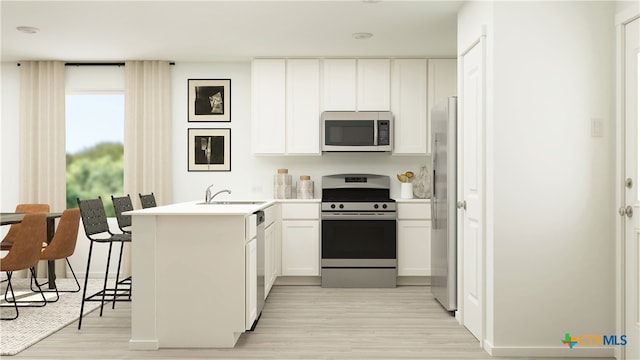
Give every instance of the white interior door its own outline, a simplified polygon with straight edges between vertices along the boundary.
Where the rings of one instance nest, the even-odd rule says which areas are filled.
[[[626,346],[622,347],[623,359],[640,359],[640,345],[637,340],[640,339],[640,208],[640,195],[638,188],[640,179],[638,161],[639,118],[638,105],[640,94],[638,90],[640,58],[640,18],[625,25],[624,36],[624,95],[624,106],[623,110],[624,118],[624,147],[623,152],[624,164],[623,175],[625,184],[621,184],[624,202],[620,209],[624,224],[622,256],[624,265],[623,270],[623,325],[627,341]]]
[[[484,114],[483,45],[481,40],[462,56],[462,88],[459,106],[460,114],[458,130],[458,173],[459,179],[458,210],[458,240],[462,247],[462,322],[477,339],[482,339],[483,319],[483,244],[484,240],[483,233],[483,170],[484,142],[483,138]]]

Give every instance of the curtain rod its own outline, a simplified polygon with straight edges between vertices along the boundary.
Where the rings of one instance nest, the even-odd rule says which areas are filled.
[[[102,63],[103,62],[89,63],[75,63],[69,62],[64,64],[66,65],[64,66],[123,66],[126,64],[123,62],[118,62],[110,63],[106,62]],[[175,62],[169,62],[170,65],[175,65]]]
[[[116,63],[64,63],[64,66],[124,66],[124,62],[118,62]],[[173,61],[169,63],[169,65],[173,65],[177,64]],[[20,63],[18,63],[18,66],[20,66]]]

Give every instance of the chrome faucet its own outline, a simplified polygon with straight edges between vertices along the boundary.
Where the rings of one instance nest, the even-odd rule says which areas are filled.
[[[211,194],[211,189],[213,186],[213,184],[208,187],[207,187],[205,195],[205,203],[210,203],[212,200],[214,198],[221,193],[225,192],[229,194],[231,194],[231,190],[224,189],[224,190],[219,191],[212,195]]]

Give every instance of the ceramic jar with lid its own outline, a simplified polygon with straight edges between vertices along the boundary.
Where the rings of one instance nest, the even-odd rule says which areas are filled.
[[[300,175],[300,179],[297,183],[297,199],[314,199],[314,184],[312,180],[310,180],[310,176],[306,175]]]
[[[292,196],[292,178],[290,174],[288,174],[288,169],[278,169],[276,174],[274,176],[274,199],[290,199]]]

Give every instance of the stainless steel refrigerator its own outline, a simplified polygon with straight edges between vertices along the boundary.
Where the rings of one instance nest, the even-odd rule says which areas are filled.
[[[447,311],[453,311],[457,310],[457,242],[456,229],[457,157],[456,152],[457,146],[457,97],[450,97],[438,103],[431,108],[431,122],[432,167],[433,171],[431,207],[432,213],[431,246],[431,292]]]

